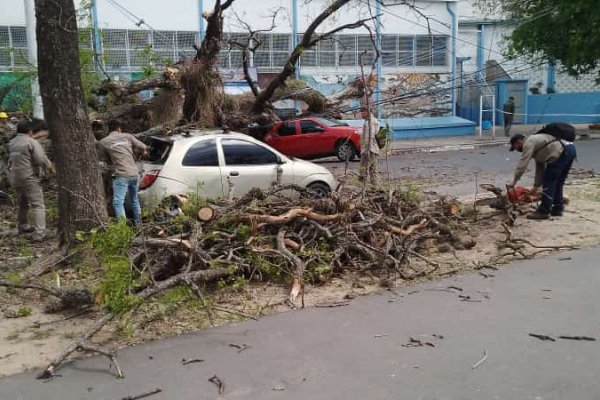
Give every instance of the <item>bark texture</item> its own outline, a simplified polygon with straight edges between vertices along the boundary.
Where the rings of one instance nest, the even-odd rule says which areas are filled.
[[[81,80],[78,47],[78,37],[75,10],[73,0],[35,0],[36,9],[39,73],[39,79],[45,117],[49,126],[50,136],[53,144],[59,189],[59,236],[61,245],[70,245],[76,232],[93,228],[107,218],[105,199],[94,139],[87,114]]]

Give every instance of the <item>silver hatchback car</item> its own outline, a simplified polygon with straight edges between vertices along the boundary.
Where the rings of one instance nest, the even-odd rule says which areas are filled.
[[[296,185],[309,189],[318,197],[324,196],[337,187],[337,183],[330,171],[323,167],[310,162],[285,156],[267,145],[247,135],[239,133],[225,133],[221,131],[193,131],[188,134],[168,137],[151,137],[150,142],[150,155],[141,165],[143,177],[140,184],[140,197],[145,204],[161,200],[169,195],[193,193],[205,198],[239,198],[254,188],[268,189],[274,185]]]

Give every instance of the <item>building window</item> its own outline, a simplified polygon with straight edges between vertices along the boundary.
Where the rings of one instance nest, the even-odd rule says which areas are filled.
[[[336,67],[336,44],[335,40],[331,39],[327,39],[325,40],[319,41],[317,45],[318,49],[318,65],[322,67]]]
[[[432,62],[434,66],[448,66],[448,36],[435,36],[433,39],[433,58]]]
[[[417,66],[447,66],[447,36],[424,36],[417,36],[416,41],[416,45],[417,49],[416,54],[417,58],[416,63]]]

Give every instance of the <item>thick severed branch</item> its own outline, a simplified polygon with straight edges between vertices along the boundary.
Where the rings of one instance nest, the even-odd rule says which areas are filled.
[[[25,289],[33,289],[42,291],[59,298],[61,298],[63,294],[62,290],[57,290],[52,288],[37,284],[33,283],[26,284],[14,283],[2,280],[0,283],[0,287],[14,288]]]
[[[302,297],[302,307],[304,307],[304,281],[303,276],[305,268],[305,263],[297,256],[285,247],[285,228],[281,227],[277,234],[277,249],[288,261],[294,265],[294,277],[291,291],[289,296],[291,301],[295,301],[300,294]]]
[[[261,92],[254,104],[253,109],[254,114],[260,114],[265,110],[266,106],[271,100],[276,90],[283,85],[288,78],[293,75],[297,62],[304,51],[315,44],[313,36],[320,25],[342,7],[349,3],[352,0],[334,0],[331,4],[316,17],[308,27],[304,33],[301,41],[293,50],[290,56],[286,62],[282,70],[275,79],[271,80],[265,90]],[[344,29],[355,28],[365,25],[361,23],[352,24],[344,25]],[[336,29],[329,32],[332,35],[342,29]],[[318,36],[322,38],[330,37],[326,34]]]
[[[228,44],[239,48],[242,52],[242,66],[244,74],[244,77],[256,99],[259,95],[259,91],[254,81],[250,75],[249,68],[249,62],[250,54],[254,54],[256,50],[262,45],[258,38],[259,34],[270,32],[276,28],[276,19],[278,14],[283,8],[278,8],[271,16],[271,24],[269,28],[265,29],[253,29],[248,22],[244,21],[244,19],[236,13],[234,13],[238,22],[248,33],[248,39],[245,44],[235,40],[230,40]]]

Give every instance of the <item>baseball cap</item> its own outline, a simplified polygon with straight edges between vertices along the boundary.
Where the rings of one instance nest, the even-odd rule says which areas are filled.
[[[510,138],[510,151],[514,151],[515,149],[515,144],[518,140],[523,139],[525,139],[525,135],[518,133],[517,133]]]

